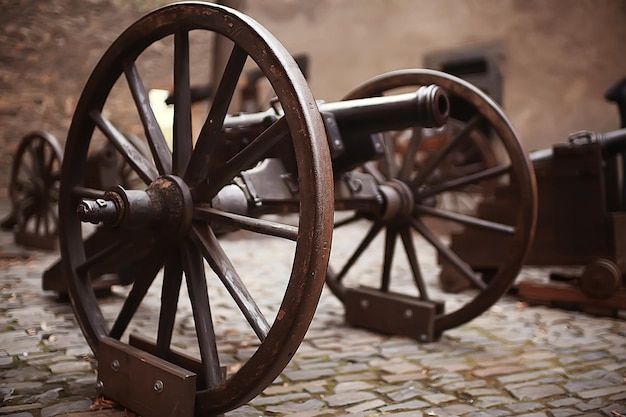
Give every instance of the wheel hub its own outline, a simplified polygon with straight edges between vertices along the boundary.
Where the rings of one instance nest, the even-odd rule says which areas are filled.
[[[399,224],[406,223],[412,216],[415,205],[415,200],[412,192],[408,185],[401,181],[395,179],[382,184],[379,188],[385,202],[381,220],[388,224]]]
[[[83,200],[77,209],[78,218],[82,221],[96,224],[101,223],[113,226],[136,230],[141,229],[152,228],[162,235],[176,240],[186,235],[190,228],[193,214],[193,200],[189,189],[183,180],[175,176],[169,175],[160,177],[150,184],[146,190],[126,190],[119,185],[104,194],[104,198],[95,200]]]

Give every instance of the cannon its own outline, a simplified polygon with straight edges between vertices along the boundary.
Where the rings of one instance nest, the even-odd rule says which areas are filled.
[[[58,207],[62,265],[76,318],[98,362],[98,389],[104,395],[145,416],[216,416],[246,403],[274,381],[294,355],[312,319],[324,284],[344,303],[348,323],[427,342],[481,314],[509,289],[520,268],[533,236],[536,211],[536,190],[532,168],[515,132],[499,107],[479,89],[460,79],[438,71],[415,69],[388,72],[359,85],[338,102],[316,102],[295,60],[266,29],[241,12],[210,3],[193,2],[168,5],[140,18],[118,37],[96,65],[81,94],[67,136],[60,175]],[[450,234],[462,227],[485,230],[501,239],[507,251],[488,281],[449,245]],[[198,68],[206,68],[206,55],[195,47],[209,36],[222,36],[234,44],[219,84],[213,86],[209,108],[192,107],[191,87]],[[113,146],[128,166],[133,185],[92,186],[87,182],[89,154],[105,144]],[[452,268],[477,287],[449,305],[434,295],[432,254],[418,254],[418,239],[449,262]],[[282,261],[261,276],[250,269],[226,241],[230,235],[250,239],[264,238],[278,245]],[[274,95],[266,110],[246,113],[231,112],[241,76],[250,68],[258,70],[268,82]],[[499,189],[509,190],[517,208],[507,222],[475,211],[482,202],[497,199]],[[173,80],[173,114],[166,123],[156,114],[147,92]],[[123,300],[118,308],[97,296],[92,282],[111,273],[118,276],[115,296]],[[150,290],[161,294],[156,328],[142,326],[142,303]],[[331,253],[331,237],[338,241],[347,230],[364,232],[350,253]],[[234,316],[223,317],[211,299],[216,292],[229,295]],[[268,300],[256,296],[267,278],[285,291]],[[361,274],[357,266],[374,258],[383,260],[370,274]],[[453,100],[464,105],[463,118],[449,104]],[[180,340],[181,333],[190,334],[193,347]]]
[[[530,157],[537,180],[538,198],[538,213],[536,233],[524,265],[558,268],[550,276],[550,281],[522,280],[517,287],[518,295],[525,301],[578,309],[592,313],[615,316],[626,307],[625,275],[626,269],[626,248],[623,236],[626,227],[624,186],[622,165],[623,153],[626,148],[626,128],[603,133],[580,131],[570,134],[567,142],[557,144],[550,148],[531,152]],[[465,229],[452,236],[451,247],[474,268],[483,271],[487,277],[498,264],[499,257],[506,255],[497,239],[489,241],[490,236],[480,231]],[[495,201],[481,203],[477,213],[497,213],[503,223],[516,203],[508,199],[508,191],[496,190],[500,197]],[[447,267],[445,259],[439,259],[443,265],[440,280],[451,292],[472,284]],[[476,241],[486,242],[477,246]]]

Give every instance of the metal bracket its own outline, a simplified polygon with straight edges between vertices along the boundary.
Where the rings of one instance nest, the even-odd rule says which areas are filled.
[[[375,289],[362,286],[358,288],[348,288],[345,297],[346,320],[350,325],[363,328],[384,334],[410,337],[420,342],[430,342],[435,340],[440,336],[434,332],[434,320],[436,315],[442,314],[444,305],[440,302],[426,301],[402,294],[380,291]]]
[[[196,374],[141,350],[108,337],[104,337],[100,342],[98,350],[98,385],[102,395],[119,403],[142,416],[151,417],[168,417],[172,416],[193,417],[196,388]]]

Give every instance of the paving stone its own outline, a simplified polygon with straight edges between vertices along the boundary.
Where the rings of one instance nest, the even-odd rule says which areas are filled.
[[[422,395],[422,398],[432,404],[437,405],[448,402],[452,401],[456,401],[458,399],[454,396],[449,394],[439,393],[434,393],[432,394],[426,394]]]
[[[497,375],[507,375],[524,370],[525,367],[517,365],[510,365],[508,366],[499,366],[487,368],[479,368],[472,371],[472,374],[477,377],[482,378]]]
[[[592,390],[581,392],[576,395],[584,399],[589,399],[603,396],[607,396],[612,394],[626,392],[626,385],[622,385],[618,386],[613,386]]]
[[[266,409],[268,412],[273,413],[282,414],[303,412],[304,411],[318,410],[326,405],[324,402],[318,399],[310,399],[300,402],[293,402],[289,401],[278,405],[269,405]]]
[[[523,403],[507,404],[509,405],[505,406],[514,412],[519,413],[523,413],[546,407],[544,405],[544,404],[536,402],[521,402]]]
[[[89,410],[93,402],[89,400],[81,400],[77,401],[69,402],[64,402],[46,407],[41,409],[41,417],[49,417],[76,412],[80,412]]]
[[[528,372],[520,372],[504,376],[500,376],[497,378],[500,382],[505,384],[523,381],[529,381],[537,379],[541,377],[547,376],[551,376],[557,374],[564,374],[565,372],[563,368],[553,368],[555,369],[550,369]]]
[[[49,368],[53,374],[60,374],[76,372],[85,371],[90,371],[92,368],[92,364],[88,362],[82,361],[74,361],[70,362],[62,362],[51,364]]]
[[[556,395],[561,394],[565,392],[565,390],[559,386],[552,384],[548,384],[546,385],[528,386],[515,389],[508,389],[518,400],[536,400],[549,397]]]
[[[469,413],[476,411],[476,408],[470,405],[466,404],[453,404],[455,405],[446,406],[439,408],[431,408],[426,411],[426,414],[430,416],[445,417],[453,417],[466,415]]]
[[[379,399],[375,399],[373,400],[364,402],[350,407],[346,408],[346,411],[350,413],[357,413],[366,411],[374,409],[385,405],[385,402]]]
[[[552,407],[561,407],[575,405],[581,403],[580,399],[573,397],[569,397],[567,398],[563,398],[548,402],[548,404]]]
[[[327,396],[323,399],[332,407],[339,406],[341,407],[356,403],[375,399],[376,397],[373,393],[369,392],[359,391],[352,391],[348,392],[344,392]]]
[[[411,400],[413,401],[401,402],[387,405],[378,409],[384,413],[391,413],[396,414],[395,411],[404,410],[414,410],[423,409],[431,406],[431,404],[427,402],[418,400]]]
[[[580,415],[580,410],[569,408],[558,408],[554,409],[551,409],[550,412],[551,413],[553,417],[567,417],[571,416]]]
[[[362,381],[351,381],[347,382],[342,382],[338,384],[334,387],[334,392],[337,393],[349,391],[354,391],[369,390],[373,388],[372,384]]]
[[[0,406],[0,415],[9,414],[13,414],[27,412],[31,410],[39,410],[43,405],[39,403],[32,403],[30,404],[14,405],[4,406]]]
[[[608,404],[607,403],[604,399],[600,398],[596,398],[586,402],[578,402],[575,404],[576,408],[577,408],[582,411],[597,410],[602,408],[606,406]]]
[[[490,408],[496,406],[505,405],[514,402],[514,399],[508,396],[494,395],[484,395],[486,396],[481,396],[476,399],[473,403],[479,408]]]
[[[409,381],[417,381],[426,379],[429,377],[423,372],[421,371],[416,373],[411,373],[392,375],[382,375],[381,378],[384,381],[388,383],[393,383]]]
[[[289,379],[293,381],[297,381],[314,380],[318,378],[332,375],[336,372],[332,369],[315,369],[311,370],[289,370],[284,372],[284,375]]]
[[[295,393],[291,394],[280,395],[268,396],[261,396],[257,397],[251,401],[252,404],[257,405],[278,404],[289,401],[308,399],[312,397],[308,394],[304,393]]]

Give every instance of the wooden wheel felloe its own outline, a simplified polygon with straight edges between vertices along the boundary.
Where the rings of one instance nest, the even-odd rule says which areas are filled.
[[[9,196],[12,208],[10,218],[3,223],[14,228],[16,243],[44,249],[56,249],[58,240],[58,222],[57,207],[59,188],[59,180],[62,158],[62,151],[58,141],[51,134],[41,131],[33,131],[24,136],[20,142],[13,161],[9,186]]]
[[[68,135],[60,191],[61,248],[75,313],[82,329],[98,360],[110,357],[110,345],[129,356],[137,348],[148,350],[158,358],[159,369],[177,365],[198,373],[194,412],[197,416],[217,414],[234,408],[253,398],[282,372],[303,338],[314,313],[323,284],[330,247],[332,228],[332,200],[326,196],[332,191],[332,171],[324,128],[316,104],[298,67],[282,46],[260,25],[239,12],[220,6],[196,2],[172,4],[147,15],[128,28],[109,48],[92,73],[78,103]],[[240,185],[240,173],[261,164],[277,143],[290,154],[297,183],[308,191],[289,203],[289,211],[297,215],[294,223],[258,219],[248,214],[249,203]],[[250,287],[257,285],[245,274],[247,265],[234,262],[233,253],[216,238],[216,230],[225,224],[230,228],[246,229],[290,243],[291,255],[283,277],[279,267],[263,279],[281,280],[285,292],[276,305],[266,306]],[[255,64],[273,86],[282,114],[238,149],[222,138],[222,128],[242,70]],[[206,35],[228,37],[235,45],[206,117],[191,108],[190,85],[195,74],[195,57],[203,69],[208,67],[206,51],[193,55]],[[134,190],[118,186],[108,190],[88,188],[85,184],[86,163],[89,150],[101,147],[103,142],[113,144],[144,185]],[[215,316],[214,292],[225,290],[232,298],[244,327],[237,327],[237,341],[227,341],[231,348],[239,341],[232,352],[220,344],[234,329],[219,327],[225,318]],[[147,95],[150,88],[168,89],[172,78],[174,94],[172,138],[159,123]],[[89,281],[109,272],[118,272],[127,286],[113,291],[124,300],[118,311],[97,299]],[[152,331],[143,329],[140,340],[129,333],[141,327],[141,303],[148,291],[161,291],[158,326]],[[149,156],[144,156],[122,131],[139,136],[150,150]],[[149,383],[148,393],[155,394],[148,376],[136,375],[127,390]],[[173,347],[183,344],[187,352],[198,352],[200,359],[189,361]],[[145,65],[145,56],[168,56],[162,65]],[[91,236],[85,222],[99,223]],[[185,317],[176,316],[183,305],[191,312]],[[182,342],[176,338],[184,331],[193,335]],[[238,349],[248,352],[238,362]],[[194,325],[178,326],[188,318]],[[168,78],[158,73],[167,68]],[[140,398],[148,407],[151,399]]]
[[[388,144],[384,160],[377,164],[366,164],[362,169],[376,178],[388,206],[403,206],[397,212],[407,215],[389,217],[358,211],[353,215],[338,222],[335,231],[335,242],[342,241],[342,229],[352,227],[351,237],[360,226],[364,233],[352,251],[332,257],[327,282],[332,291],[345,303],[347,290],[361,285],[372,286],[383,292],[393,292],[395,282],[400,284],[398,292],[407,293],[401,282],[416,286],[419,299],[430,302],[438,287],[436,259],[473,287],[469,294],[447,305],[434,316],[434,332],[438,334],[475,318],[499,299],[512,284],[521,267],[533,235],[536,213],[536,192],[533,171],[513,129],[497,105],[478,89],[463,80],[440,72],[428,70],[405,70],[383,74],[354,89],[345,99],[351,99],[389,94],[405,88],[434,84],[444,89],[451,101],[450,119],[446,126],[437,130],[416,128],[410,131],[385,133]],[[455,251],[450,238],[464,228],[480,228],[507,248],[500,265],[489,280],[484,280],[478,269],[473,269],[473,259]],[[479,212],[477,207],[497,198],[500,192],[512,196],[511,212]],[[471,112],[469,118],[458,117],[454,106],[459,104]],[[470,199],[471,204],[449,204],[460,196]],[[428,142],[438,138],[440,142],[433,147]],[[423,253],[417,248],[428,248],[432,254]],[[475,242],[476,251],[480,251],[482,242]],[[383,260],[379,267],[371,264]],[[398,137],[406,137],[403,143]]]

